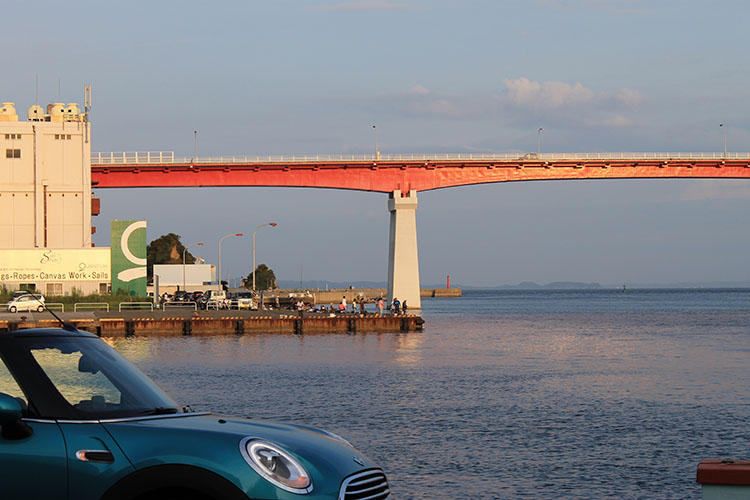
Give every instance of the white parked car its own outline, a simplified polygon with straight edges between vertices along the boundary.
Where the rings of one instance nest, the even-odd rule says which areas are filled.
[[[28,294],[14,297],[7,305],[7,311],[13,313],[20,311],[28,312],[33,311],[43,312],[45,308],[45,298],[41,295],[35,295]]]

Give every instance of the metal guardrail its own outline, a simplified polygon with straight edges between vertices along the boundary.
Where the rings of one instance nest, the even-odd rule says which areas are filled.
[[[110,307],[109,303],[104,303],[98,302],[100,303],[74,303],[74,312],[82,311],[87,310],[104,310],[109,313]]]
[[[319,154],[309,155],[210,156],[202,157],[176,157],[174,152],[99,152],[91,154],[91,163],[95,166],[113,165],[118,166],[141,164],[207,164],[278,163],[342,162],[388,162],[411,161],[528,161],[540,160],[545,161],[598,160],[702,160],[707,159],[750,160],[750,152],[723,153],[719,152],[622,152],[600,153],[462,153],[430,154],[385,154],[323,155]]]
[[[154,306],[152,302],[122,302],[124,303],[119,303],[118,307],[118,311],[122,312],[124,308],[126,310],[147,310],[154,311]]]
[[[175,309],[176,310],[190,310],[197,311],[197,302],[167,302],[163,303],[163,310]]]

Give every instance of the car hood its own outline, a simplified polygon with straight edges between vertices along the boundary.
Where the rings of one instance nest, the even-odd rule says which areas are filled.
[[[240,441],[246,437],[268,440],[280,446],[298,459],[310,474],[313,482],[313,492],[304,498],[315,498],[319,495],[337,495],[342,480],[347,476],[360,471],[377,467],[358,451],[321,430],[305,426],[206,414],[192,415],[188,414],[114,422],[101,422],[136,469],[168,464],[184,464],[203,468],[217,473],[227,478],[245,492],[253,491],[254,496],[265,489],[264,498],[276,498],[280,491],[261,477],[249,466],[240,453]]]

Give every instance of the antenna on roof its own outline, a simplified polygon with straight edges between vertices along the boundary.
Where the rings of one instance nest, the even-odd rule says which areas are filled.
[[[35,105],[38,105],[39,101],[39,96],[38,98],[39,92],[38,77],[38,73],[36,76],[35,74]]]
[[[46,303],[42,301],[37,299],[42,307],[48,312],[61,324],[61,328],[67,331],[74,332],[78,331],[76,327],[73,324],[64,322],[63,320],[47,307]],[[31,292],[27,292],[20,296],[25,296],[27,295],[32,297],[36,299],[36,298]]]

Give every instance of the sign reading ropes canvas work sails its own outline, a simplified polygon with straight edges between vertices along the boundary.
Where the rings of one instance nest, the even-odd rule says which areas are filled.
[[[28,282],[32,283],[50,281],[60,282],[87,281],[108,282],[110,278],[110,248],[62,249],[38,249],[6,249],[0,250],[0,282]]]
[[[146,220],[134,221],[124,221],[112,220],[111,228],[112,293],[126,293],[131,295],[146,296],[146,278],[147,274],[146,261]]]

